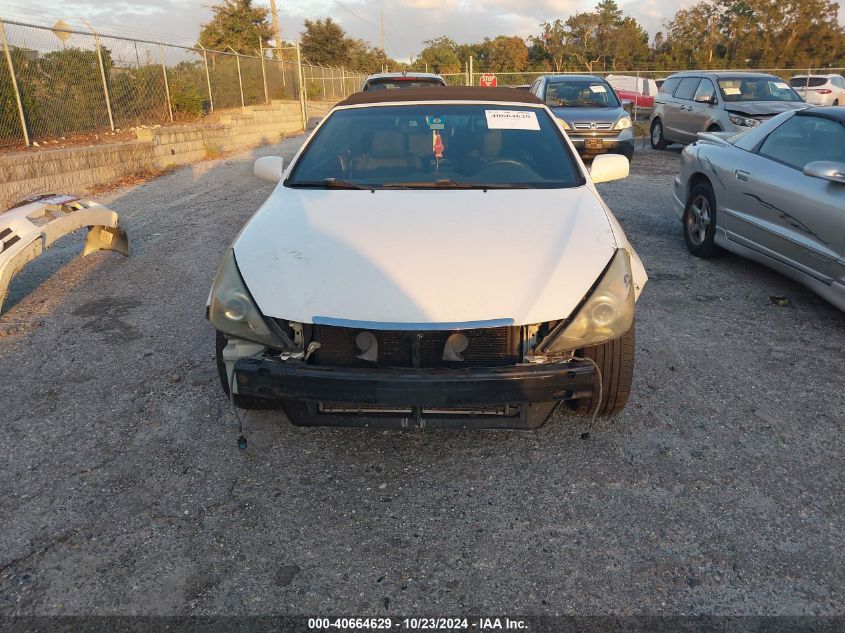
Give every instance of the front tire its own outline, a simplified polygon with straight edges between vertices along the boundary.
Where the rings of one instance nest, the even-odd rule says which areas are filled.
[[[658,118],[652,122],[650,133],[651,147],[656,150],[665,150],[668,144],[665,138],[662,121]]]
[[[690,192],[683,216],[684,237],[689,252],[695,256],[706,259],[713,257],[718,254],[719,249],[715,242],[715,235],[717,211],[716,199],[712,186],[708,183],[702,183],[695,186]]]
[[[216,363],[221,386],[227,399],[231,399],[236,407],[247,410],[274,410],[281,407],[281,403],[275,400],[246,395],[236,394],[230,398],[230,388],[228,380],[228,376],[223,356],[223,351],[227,344],[227,340],[224,334],[218,331],[216,333],[215,349]]]
[[[601,416],[611,416],[617,414],[623,410],[629,398],[633,376],[635,353],[635,327],[633,323],[631,328],[620,338],[576,351],[576,356],[592,359],[601,371],[602,381],[602,395],[597,414]],[[591,397],[568,401],[569,406],[579,415],[592,415],[595,409],[598,396],[598,382],[597,380]]]

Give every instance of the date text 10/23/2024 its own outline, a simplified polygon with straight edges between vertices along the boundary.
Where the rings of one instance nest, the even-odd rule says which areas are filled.
[[[398,629],[414,631],[507,630],[528,630],[528,625],[524,620],[505,618],[457,618],[414,617],[406,618],[308,618],[308,628],[312,630],[385,630]]]

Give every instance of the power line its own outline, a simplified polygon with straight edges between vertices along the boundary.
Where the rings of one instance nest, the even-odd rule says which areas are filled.
[[[397,57],[399,57],[398,53],[398,49],[391,41],[382,25],[378,25],[359,15],[337,0],[333,0],[335,4],[336,4],[354,17],[385,34],[383,35],[392,52]]]

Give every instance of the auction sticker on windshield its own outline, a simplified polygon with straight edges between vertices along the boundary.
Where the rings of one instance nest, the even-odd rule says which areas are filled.
[[[525,130],[540,131],[540,126],[535,112],[527,111],[492,110],[485,110],[488,129]]]

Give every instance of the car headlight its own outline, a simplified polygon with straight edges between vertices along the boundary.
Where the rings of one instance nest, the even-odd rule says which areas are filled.
[[[559,121],[562,127],[565,131],[571,131],[570,127],[566,121],[560,118],[556,119]]]
[[[619,131],[633,127],[632,126],[632,119],[628,116],[623,116],[618,120],[613,129]]]
[[[537,348],[538,353],[564,353],[620,337],[630,329],[633,323],[635,299],[630,253],[624,249],[618,249],[599,282],[577,311],[574,317],[561,323]]]
[[[760,124],[760,120],[733,114],[730,114],[729,117],[730,121],[736,125],[746,127],[754,127]]]
[[[245,285],[238,270],[233,250],[229,248],[218,269],[212,289],[209,313],[209,320],[215,329],[231,336],[263,344],[274,348],[283,349],[290,347],[281,334],[272,330],[256,305]]]

